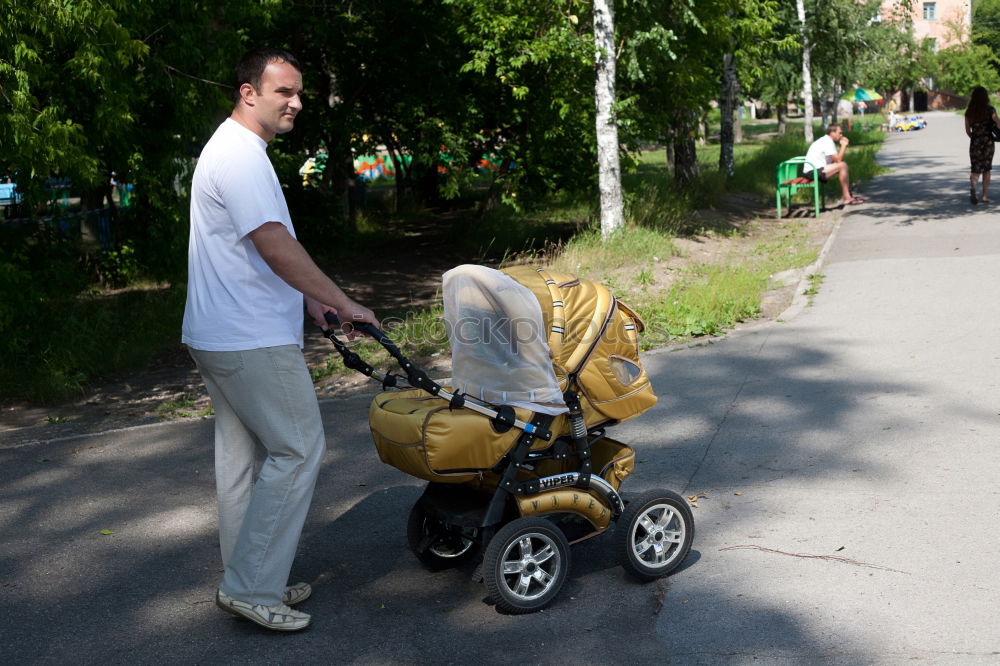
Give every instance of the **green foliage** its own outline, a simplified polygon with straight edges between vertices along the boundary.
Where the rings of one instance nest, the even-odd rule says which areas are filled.
[[[187,210],[180,198],[171,192],[165,194],[158,189],[146,196],[147,206],[129,208],[120,213],[119,233],[123,243],[134,247],[139,274],[156,282],[182,284],[186,275],[187,245],[189,224]]]
[[[939,51],[936,58],[937,72],[936,80],[939,86],[956,92],[961,95],[969,95],[973,87],[981,85],[992,92],[1000,88],[1000,60],[989,46],[978,44],[962,44]]]
[[[134,247],[127,242],[117,249],[99,251],[96,263],[96,269],[101,283],[108,287],[117,288],[125,287],[131,283],[137,281],[140,276],[140,272]]]
[[[13,226],[8,224],[0,227],[0,357],[8,359],[27,358],[37,338],[38,329],[51,323],[40,313],[48,308],[52,299],[71,298],[84,289],[87,283],[87,274],[80,259],[78,248],[79,234],[65,234],[49,226]]]
[[[971,27],[971,39],[974,44],[988,47],[992,53],[1000,53],[1000,0],[979,0],[973,4]]]
[[[29,207],[41,200],[42,178],[56,174],[68,176],[78,183],[92,185],[102,180],[101,163],[93,147],[110,142],[115,128],[128,127],[133,121],[131,104],[120,104],[123,94],[128,96],[131,82],[125,74],[149,51],[146,45],[130,36],[117,20],[117,12],[126,6],[126,2],[78,0],[72,3],[39,0],[32,2],[13,2],[0,14],[0,91],[6,103],[0,106],[0,123],[4,128],[4,150],[0,152],[0,173],[16,173]]]
[[[177,339],[185,292],[181,289],[161,289],[134,289],[110,295],[82,294],[76,297],[50,298],[34,304],[28,315],[46,325],[25,327],[31,335],[4,336],[0,353],[0,395],[42,402],[53,402],[77,396],[85,384],[112,371],[132,370],[146,367],[161,348]]]
[[[535,192],[549,192],[561,187],[572,189],[591,186],[597,176],[594,166],[594,51],[588,4],[575,0],[557,0],[541,3],[530,0],[449,0],[446,4],[456,9],[456,29],[469,56],[460,71],[478,76],[482,90],[490,96],[461,111],[477,113],[483,146],[488,151],[518,164],[504,185],[510,193],[519,185]]]

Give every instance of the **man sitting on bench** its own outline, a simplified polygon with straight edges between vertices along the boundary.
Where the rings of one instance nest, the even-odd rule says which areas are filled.
[[[848,166],[843,157],[850,140],[843,136],[842,128],[837,124],[829,124],[825,135],[812,143],[807,151],[803,177],[810,181],[818,173],[819,183],[826,183],[828,179],[835,175],[839,177],[842,193],[842,200],[841,205],[854,205],[864,203],[863,199],[853,196],[850,189]]]

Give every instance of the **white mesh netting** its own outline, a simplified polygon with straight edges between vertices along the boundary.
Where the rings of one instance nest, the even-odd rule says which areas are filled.
[[[444,315],[452,351],[452,388],[491,404],[503,404],[527,408],[537,412],[555,414],[567,412],[553,368],[541,311],[538,301],[530,290],[500,271],[477,265],[461,265],[445,273],[443,277]]]

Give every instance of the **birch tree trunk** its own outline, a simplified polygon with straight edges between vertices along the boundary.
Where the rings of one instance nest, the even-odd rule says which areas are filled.
[[[840,114],[839,93],[840,89],[838,79],[834,79],[832,84],[833,92],[833,100],[830,112],[831,118],[830,124],[838,124],[840,120],[839,112]],[[827,123],[823,123],[824,130],[827,126]]]
[[[734,121],[733,117],[736,98],[736,73],[735,58],[733,53],[724,53],[723,59],[722,95],[720,101],[721,124],[720,129],[720,146],[719,169],[721,173],[731,178],[734,174]]]
[[[810,65],[811,48],[809,44],[806,28],[806,17],[804,5],[804,0],[796,0],[797,13],[800,24],[803,48],[803,63],[802,67],[803,79],[804,119],[804,138],[809,144],[813,141],[812,88]]]
[[[615,99],[616,66],[613,15],[613,0],[595,0],[593,7],[594,34],[596,54],[596,81],[595,88],[597,153],[599,174],[601,235],[605,240],[624,225],[624,212],[621,181],[617,125],[612,115],[612,110]]]

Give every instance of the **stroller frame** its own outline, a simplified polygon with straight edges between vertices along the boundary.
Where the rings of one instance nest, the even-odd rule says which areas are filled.
[[[554,600],[569,575],[569,545],[599,535],[616,522],[619,560],[627,572],[640,580],[651,581],[668,575],[682,563],[690,549],[695,532],[691,509],[681,495],[665,489],[651,490],[627,502],[619,493],[618,484],[631,470],[634,451],[605,435],[604,423],[588,428],[584,423],[574,375],[570,377],[563,397],[569,410],[570,434],[553,437],[551,415],[536,412],[528,422],[517,418],[512,407],[490,405],[440,385],[409,360],[383,331],[369,324],[353,325],[385,348],[405,373],[405,377],[376,371],[336,336],[337,317],[327,314],[327,321],[335,326],[324,333],[341,356],[345,366],[380,382],[384,390],[401,387],[401,382],[446,401],[450,409],[469,409],[489,419],[495,431],[521,430],[515,443],[491,470],[491,479],[472,484],[430,482],[410,512],[407,527],[408,544],[418,559],[432,571],[462,565],[482,555],[473,577],[484,582],[497,609],[512,614],[542,610]],[[580,462],[575,470],[535,474],[541,467],[572,463],[574,458]],[[537,439],[551,442],[545,449],[534,450]]]

